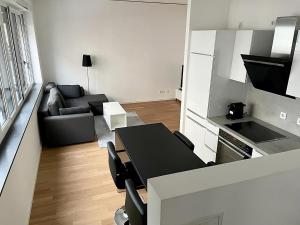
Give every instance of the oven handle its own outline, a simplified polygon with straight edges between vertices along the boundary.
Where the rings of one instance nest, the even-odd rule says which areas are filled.
[[[238,150],[235,149],[227,143],[223,141],[220,139],[219,138],[219,142],[224,145],[237,154],[245,159],[245,157],[250,158],[252,157],[250,156],[246,153],[242,153]]]
[[[232,146],[230,147],[235,149],[235,150],[248,157],[251,158],[252,156],[245,152],[243,150],[231,143],[227,140],[224,138],[220,136],[219,135],[219,140],[221,139],[222,141],[226,143],[226,144]]]

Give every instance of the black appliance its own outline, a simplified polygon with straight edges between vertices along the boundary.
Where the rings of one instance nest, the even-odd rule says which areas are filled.
[[[237,139],[231,135],[222,130],[220,130],[218,144],[216,159],[216,164],[222,164],[236,161],[243,160],[251,158],[253,149],[249,146]]]
[[[236,119],[240,119],[244,117],[244,108],[246,105],[241,102],[237,102],[239,103],[231,103],[228,107],[228,114],[226,115],[227,119],[235,120]]]
[[[248,55],[241,55],[243,60],[249,77],[254,87],[258,89],[276,94],[283,96],[295,98],[286,94],[289,79],[296,45],[297,41],[298,31],[300,28],[300,17],[290,16],[292,17],[281,17],[277,18],[276,23],[273,42],[271,53],[271,55],[264,56]]]
[[[242,58],[249,77],[254,87],[257,89],[288,97],[295,98],[286,94],[291,68],[292,62],[290,59],[284,59],[267,57],[247,55],[241,54]]]
[[[278,139],[286,138],[286,137],[280,134],[261,125],[255,122],[251,121],[247,122],[243,122],[239,123],[227,124],[225,125],[234,131],[247,138],[255,143],[258,143],[270,141]]]

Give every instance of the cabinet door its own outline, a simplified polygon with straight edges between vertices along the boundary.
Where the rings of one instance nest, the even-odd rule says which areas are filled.
[[[215,152],[217,152],[218,140],[218,135],[217,135],[208,129],[206,129],[205,134],[204,141],[206,146],[210,149]]]
[[[212,72],[213,64],[213,57],[209,56],[202,55],[196,54],[190,54],[187,83],[187,108],[203,118],[207,117],[209,101],[210,89]]]
[[[216,153],[208,147],[205,144],[205,134],[207,130],[204,126],[195,120],[188,116],[187,115],[185,122],[185,135],[192,141],[195,146],[194,152],[200,159],[206,163],[210,161],[214,161],[215,162],[216,157]]]
[[[254,149],[253,149],[252,153],[252,157],[250,158],[256,158],[263,157],[263,155]]]
[[[194,152],[199,158],[201,154],[201,150],[203,149],[204,145],[204,140],[205,130],[206,130],[201,124],[197,122],[193,119],[191,117],[187,116],[185,122],[185,135],[192,141],[195,146]]]
[[[292,65],[291,72],[288,84],[287,93],[289,95],[294,96],[300,98],[300,75],[299,77],[300,69],[300,36],[298,36],[298,39],[296,45],[293,61]]]
[[[205,145],[201,150],[199,157],[201,158],[203,162],[207,163],[212,161],[213,162],[217,161],[216,160],[216,152],[215,152],[211,149],[209,148]]]
[[[215,46],[216,34],[216,30],[210,30],[208,31],[192,31],[191,36],[191,41],[190,52],[195,53],[199,53],[201,54],[213,56],[214,54]]]
[[[241,57],[241,54],[250,54],[251,46],[252,42],[253,32],[252,30],[241,30],[236,32],[236,36],[234,48],[232,64],[230,76],[230,79],[240,82],[245,83],[246,81],[247,76],[247,72],[245,68],[244,63]]]

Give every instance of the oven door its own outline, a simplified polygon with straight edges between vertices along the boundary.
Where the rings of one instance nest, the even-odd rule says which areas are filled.
[[[222,164],[237,161],[242,160],[250,158],[249,157],[241,152],[239,149],[229,142],[223,139],[219,138],[217,151],[216,162],[218,164]]]

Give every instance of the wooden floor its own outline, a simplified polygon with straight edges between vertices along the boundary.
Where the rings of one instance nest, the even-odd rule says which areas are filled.
[[[113,225],[113,215],[116,209],[124,205],[125,193],[117,193],[116,189],[110,174],[107,161],[107,150],[99,148],[97,142],[52,149],[44,149],[42,153],[32,208],[30,223],[32,225]],[[136,111],[143,121],[147,123],[163,122],[170,130],[175,130],[179,128],[179,122],[180,104],[175,101],[164,101],[162,102],[157,102],[130,104],[124,105],[125,111]],[[145,198],[146,193],[142,190],[140,193]]]

